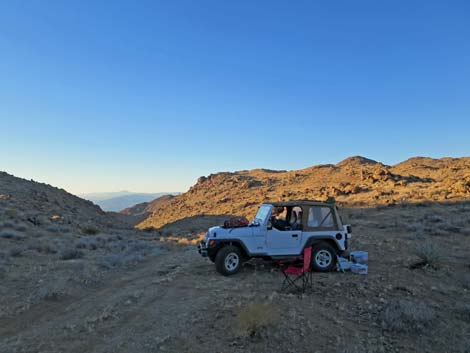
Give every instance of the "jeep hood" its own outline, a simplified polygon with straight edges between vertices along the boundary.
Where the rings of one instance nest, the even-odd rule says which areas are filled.
[[[208,236],[213,238],[215,233],[216,234],[216,238],[230,238],[242,236],[252,235],[253,231],[251,227],[246,227],[228,228],[224,228],[220,226],[215,226],[208,229]]]

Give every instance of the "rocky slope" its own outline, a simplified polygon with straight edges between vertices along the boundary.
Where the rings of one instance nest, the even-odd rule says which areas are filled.
[[[34,229],[57,230],[64,228],[75,229],[91,227],[101,228],[108,227],[124,226],[124,216],[103,212],[100,208],[89,201],[82,199],[63,190],[46,184],[15,177],[4,172],[0,172],[0,213],[4,222],[0,224],[0,228],[5,228]]]
[[[300,170],[290,171],[277,171],[262,169],[229,173],[225,172],[202,177],[184,194],[158,201],[152,208],[147,210],[148,216],[138,224],[138,228],[161,227],[166,224],[197,215],[212,215],[235,214],[252,218],[260,202],[294,199],[326,199],[331,196],[342,204],[360,206],[430,201],[456,201],[470,198],[470,157],[436,159],[421,157],[412,158],[393,166],[389,166],[360,156],[348,158],[336,164],[319,165]],[[130,213],[139,211],[126,210]]]

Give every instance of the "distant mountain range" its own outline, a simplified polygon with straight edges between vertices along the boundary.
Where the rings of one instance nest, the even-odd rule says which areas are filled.
[[[126,191],[120,191],[116,192],[111,192],[91,193],[78,195],[82,198],[91,201],[97,205],[101,207],[102,210],[106,211],[110,211],[117,212],[138,204],[149,202],[165,195],[178,195],[180,192],[172,192],[150,193],[137,193]]]

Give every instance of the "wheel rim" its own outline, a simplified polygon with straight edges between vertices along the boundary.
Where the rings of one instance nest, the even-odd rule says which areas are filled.
[[[239,256],[235,253],[230,253],[226,256],[225,261],[225,267],[228,271],[232,271],[237,268],[237,267],[239,263]]]
[[[326,250],[319,250],[315,256],[315,261],[318,266],[322,268],[326,268],[327,267],[331,264],[332,260],[332,256],[330,252]]]

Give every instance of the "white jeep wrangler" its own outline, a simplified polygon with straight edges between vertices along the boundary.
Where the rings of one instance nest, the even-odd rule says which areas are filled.
[[[255,257],[270,260],[284,260],[297,258],[303,253],[304,247],[312,246],[312,255],[311,266],[314,271],[326,272],[335,269],[337,255],[343,256],[348,248],[348,241],[351,237],[351,227],[343,224],[336,205],[332,202],[305,201],[289,201],[287,202],[265,203],[260,206],[254,220],[248,226],[233,228],[226,228],[219,226],[210,228],[206,234],[205,240],[198,244],[198,251],[203,257],[207,257],[214,262],[218,272],[224,275],[231,275],[238,272],[243,262]]]

